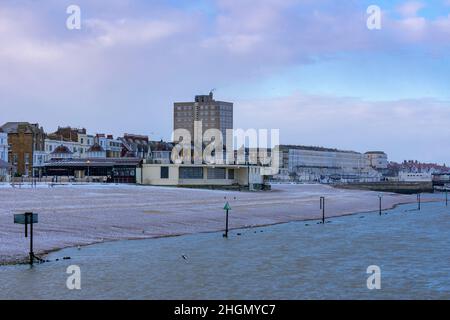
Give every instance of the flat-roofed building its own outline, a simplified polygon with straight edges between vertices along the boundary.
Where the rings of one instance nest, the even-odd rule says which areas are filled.
[[[173,108],[174,113],[173,124],[174,130],[180,129],[184,129],[188,130],[191,136],[191,141],[194,141],[194,121],[202,121],[202,134],[209,129],[217,129],[221,131],[224,145],[226,144],[226,129],[233,129],[233,103],[215,100],[211,91],[208,95],[197,95],[193,102],[175,102]]]
[[[375,169],[387,169],[388,167],[388,158],[386,153],[382,151],[369,151],[365,153],[368,163],[368,165]]]
[[[263,175],[262,167],[258,166],[238,165],[211,165],[203,164],[199,165],[191,164],[158,164],[148,163],[144,162],[138,169],[137,167],[136,178],[138,184],[168,186],[193,187],[216,187],[220,188],[224,187],[247,188],[251,190],[259,190],[268,188],[265,182],[267,177]]]
[[[280,174],[275,178],[311,182],[357,181],[379,181],[383,175],[372,167],[368,155],[353,151],[311,146],[280,145]]]

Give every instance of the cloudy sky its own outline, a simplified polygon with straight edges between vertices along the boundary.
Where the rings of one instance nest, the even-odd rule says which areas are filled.
[[[281,143],[313,145],[363,151],[384,149],[392,160],[414,159],[450,164],[450,0],[406,1],[382,0],[360,1],[296,0],[52,0],[1,0],[0,5],[0,122],[13,121],[39,122],[49,133],[61,125],[86,127],[90,132],[149,134],[153,139],[170,138],[172,127],[172,102],[177,101],[191,101],[195,94],[206,94],[214,87],[216,99],[234,102],[235,128],[279,128]],[[76,3],[81,9],[81,30],[67,30],[66,25],[66,7]],[[368,5],[379,5],[382,11],[381,30],[369,30],[366,25]]]

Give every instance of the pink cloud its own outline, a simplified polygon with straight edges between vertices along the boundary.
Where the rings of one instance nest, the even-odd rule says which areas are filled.
[[[415,17],[421,9],[425,7],[425,4],[419,1],[409,1],[397,7],[397,10],[402,16],[407,17]]]

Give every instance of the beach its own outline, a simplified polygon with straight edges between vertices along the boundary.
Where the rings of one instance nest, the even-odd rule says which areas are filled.
[[[271,191],[259,192],[245,192],[128,185],[67,185],[51,187],[39,184],[35,189],[27,186],[13,188],[5,184],[0,187],[0,264],[6,264],[22,262],[28,258],[28,239],[24,237],[24,225],[13,224],[13,214],[31,211],[39,214],[39,223],[34,226],[34,248],[37,256],[63,248],[117,240],[153,238],[223,230],[225,223],[224,204],[228,201],[231,207],[229,224],[231,229],[277,224],[292,221],[316,219],[321,218],[322,212],[319,208],[319,197],[325,196],[326,216],[330,217],[379,210],[379,192],[337,189],[327,185],[273,185]],[[399,204],[415,202],[417,196],[383,193],[382,204],[383,209],[391,208]]]

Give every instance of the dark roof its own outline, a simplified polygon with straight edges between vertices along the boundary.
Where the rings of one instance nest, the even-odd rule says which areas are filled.
[[[97,143],[96,143],[90,147],[87,152],[104,152],[105,150]]]
[[[386,153],[382,151],[368,151],[364,153],[367,154],[378,154],[385,155]]]
[[[137,166],[142,159],[136,158],[81,158],[79,159],[63,159],[51,160],[43,164],[44,167],[102,167],[125,166]]]
[[[56,147],[52,153],[53,154],[72,154],[72,153],[69,149],[69,148],[63,145],[58,145],[60,146]]]
[[[19,128],[25,129],[25,133],[37,133],[42,129],[40,129],[38,124],[32,124],[28,122],[8,122],[1,126],[1,128],[7,133],[17,133],[19,130]]]
[[[359,152],[348,150],[342,150],[333,148],[329,148],[313,146],[292,145],[291,145],[280,145],[280,149],[290,149],[303,150],[316,151],[335,152],[346,153],[359,154]]]
[[[173,144],[167,142],[161,141],[151,141],[149,142],[151,151],[171,151],[173,148]]]

